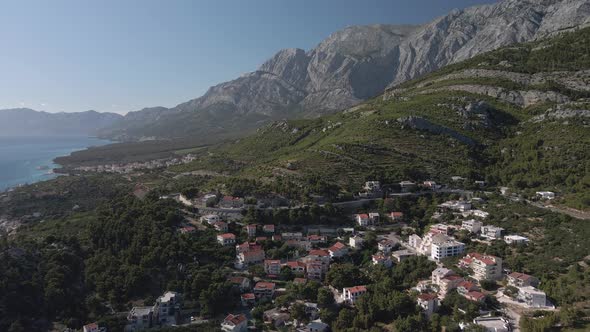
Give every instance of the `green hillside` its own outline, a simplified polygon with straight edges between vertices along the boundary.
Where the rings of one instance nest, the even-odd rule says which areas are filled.
[[[557,191],[568,205],[586,210],[590,205],[590,153],[590,110],[590,74],[584,70],[590,69],[590,28],[546,40],[513,46],[482,55],[388,90],[384,94],[356,107],[337,114],[314,119],[276,122],[258,130],[256,134],[240,140],[207,149],[195,163],[178,167],[176,171],[206,169],[229,173],[236,176],[267,180],[285,178],[304,180],[311,174],[339,185],[344,191],[353,191],[368,178],[391,182],[408,179],[417,181],[431,179],[449,184],[451,176],[461,176],[471,180],[485,180],[494,185],[504,185],[529,194],[537,190]]]

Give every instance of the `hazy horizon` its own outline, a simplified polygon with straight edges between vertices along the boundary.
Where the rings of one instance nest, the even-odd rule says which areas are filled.
[[[167,2],[151,1],[105,1],[98,3],[86,3],[62,0],[49,2],[37,1],[9,1],[0,5],[0,36],[4,46],[0,59],[0,69],[4,78],[0,84],[0,109],[26,108],[53,113],[88,111],[125,113],[155,106],[171,107],[202,95],[209,87],[255,70],[264,61],[283,48],[311,49],[332,33],[347,26],[373,24],[422,24],[447,13],[450,9],[495,2],[490,0],[458,0],[450,3],[433,0],[418,0],[408,4],[402,1],[377,0],[362,2],[329,0],[317,3],[309,0],[287,3],[265,0],[253,2],[229,1],[202,2],[182,1]]]

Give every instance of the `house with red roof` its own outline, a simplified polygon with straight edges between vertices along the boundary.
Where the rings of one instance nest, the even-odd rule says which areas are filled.
[[[366,286],[353,286],[355,287],[344,288],[342,294],[342,298],[344,302],[354,305],[356,301],[357,301],[359,297],[367,293],[367,289]]]
[[[253,249],[255,250],[244,251],[246,252],[241,252],[237,255],[238,259],[238,264],[242,267],[247,265],[258,264],[263,262],[265,258],[265,254],[264,250],[260,249]]]
[[[257,298],[267,297],[268,298],[272,298],[274,294],[275,290],[275,284],[271,282],[267,282],[259,281],[255,286],[253,290],[253,292]]]
[[[225,196],[220,200],[219,205],[222,208],[242,208],[244,204],[244,202],[243,198],[237,197],[227,196]]]
[[[217,235],[217,240],[221,245],[226,246],[234,245],[236,241],[236,237],[234,234],[230,233],[223,233],[225,234],[221,234]]]
[[[275,225],[273,224],[265,224],[267,225],[263,225],[263,231],[264,233],[268,233],[270,234],[275,233]]]
[[[244,243],[237,245],[236,246],[236,251],[238,254],[242,252],[245,252],[255,250],[261,250],[262,248],[263,247],[255,242],[244,242]]]
[[[342,242],[337,242],[329,248],[328,249],[329,254],[331,258],[338,258],[343,256],[347,254],[348,253],[348,249],[345,244],[341,243]]]
[[[257,226],[256,224],[248,224],[250,225],[246,225],[245,228],[248,235],[248,237],[254,237],[256,236]]]
[[[254,293],[246,293],[241,295],[241,302],[242,306],[247,307],[249,307],[255,305],[256,299],[256,298]]]
[[[97,323],[95,322],[83,326],[83,332],[99,332],[101,331]]]
[[[265,260],[264,263],[264,269],[266,274],[268,275],[272,275],[277,276],[280,274],[281,266],[281,261],[279,260]]]
[[[238,287],[240,291],[245,291],[249,289],[250,289],[250,281],[248,278],[244,277],[236,276],[237,277],[232,277],[227,280],[232,284],[232,286]]]
[[[228,314],[221,324],[221,329],[225,332],[247,332],[247,324],[248,320],[244,314],[232,315],[234,314]]]
[[[502,259],[498,257],[476,253],[469,253],[463,258],[459,261],[458,266],[462,268],[470,268],[473,272],[472,277],[478,281],[485,280],[498,280],[502,278]]]
[[[395,222],[400,221],[402,221],[404,216],[403,212],[400,212],[396,211],[394,212],[390,212],[389,216],[391,220]]]
[[[460,282],[459,283],[457,286],[457,292],[462,295],[464,295],[470,292],[475,291],[479,291],[479,288],[475,283],[468,281],[465,280]]]
[[[366,227],[370,225],[371,223],[371,219],[370,219],[368,214],[364,213],[365,214],[356,214],[355,216],[355,220],[358,225],[362,227]]]
[[[307,239],[311,244],[315,245],[322,244],[327,242],[327,237],[322,235],[317,235],[313,234],[315,235],[308,235]]]
[[[305,284],[307,283],[307,279],[305,278],[294,278],[293,283],[298,284]]]
[[[305,272],[305,265],[303,262],[297,261],[291,261],[287,262],[283,265],[289,267],[292,273],[298,275],[303,275]]]
[[[527,286],[538,287],[540,283],[538,279],[535,277],[527,274],[516,272],[512,272],[507,276],[507,280],[509,285],[515,287],[525,287]]]
[[[196,230],[196,228],[192,226],[187,226],[180,228],[180,230],[179,230],[181,234],[190,234],[195,232]]]
[[[439,303],[437,295],[433,293],[422,293],[418,295],[417,300],[417,304],[422,308],[425,313],[427,317],[429,317],[438,309]]]
[[[485,298],[485,294],[482,293],[478,291],[472,291],[463,295],[465,298],[471,301],[478,302],[482,302]]]

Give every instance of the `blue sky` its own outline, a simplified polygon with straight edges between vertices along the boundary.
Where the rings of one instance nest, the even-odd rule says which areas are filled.
[[[25,107],[53,112],[85,111],[90,109],[123,113],[151,106],[170,107],[201,95],[211,86],[254,70],[279,49],[291,47],[310,49],[331,33],[348,25],[383,23],[424,23],[453,9],[494,2],[490,0],[356,0],[209,0],[103,0],[99,1],[55,0],[3,0],[0,5],[0,108]]]

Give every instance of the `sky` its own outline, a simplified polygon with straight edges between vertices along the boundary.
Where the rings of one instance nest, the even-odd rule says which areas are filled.
[[[454,9],[495,2],[490,0],[281,0],[121,0],[82,1],[75,0],[0,0],[0,109],[22,107],[51,112],[73,112],[91,110],[124,113],[154,106],[172,107],[180,103],[200,96],[211,86],[253,71],[280,49],[296,47],[309,50],[333,32],[351,25],[374,24],[418,24],[425,23]]]

